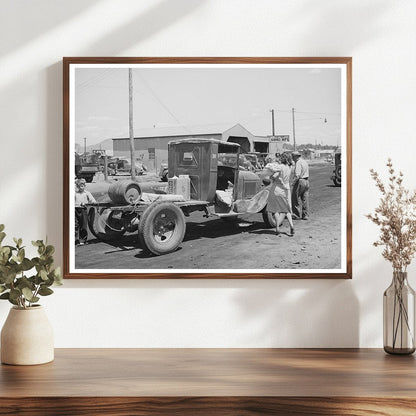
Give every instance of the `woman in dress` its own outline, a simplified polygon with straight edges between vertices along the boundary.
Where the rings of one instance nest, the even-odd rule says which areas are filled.
[[[290,190],[291,160],[290,154],[284,153],[279,156],[275,162],[269,163],[264,167],[270,172],[271,185],[266,210],[274,214],[276,222],[276,235],[280,235],[280,227],[286,217],[287,218],[290,226],[290,232],[289,236],[293,236],[295,231],[292,218]]]

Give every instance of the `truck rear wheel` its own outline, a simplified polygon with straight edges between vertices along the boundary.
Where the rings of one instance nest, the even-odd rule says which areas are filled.
[[[121,237],[126,231],[121,220],[114,217],[114,213],[110,209],[104,208],[99,208],[97,209],[91,208],[88,214],[88,224],[91,231],[94,236],[98,239],[102,241],[110,241],[115,240]]]
[[[335,170],[335,175],[333,181],[334,185],[338,187],[342,186],[341,185],[341,166],[337,166]]]
[[[156,255],[160,255],[169,253],[175,251],[182,242],[185,234],[186,228],[185,216],[180,208],[171,202],[160,202],[151,205],[147,208],[140,219],[139,228],[139,240],[144,248]]]
[[[276,226],[276,220],[274,214],[268,211],[264,208],[262,211],[263,220],[267,228],[275,228]]]

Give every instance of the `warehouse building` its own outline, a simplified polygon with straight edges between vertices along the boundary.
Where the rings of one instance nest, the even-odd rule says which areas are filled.
[[[269,148],[270,138],[266,136],[255,136],[246,129],[241,124],[237,124],[232,127],[224,130],[220,125],[215,126],[193,127],[187,128],[183,127],[143,129],[135,132],[134,144],[136,161],[142,163],[150,171],[158,171],[162,163],[167,163],[168,157],[168,145],[169,141],[189,138],[194,137],[216,139],[224,141],[238,143],[245,152],[254,152],[269,153]],[[113,157],[129,157],[130,153],[130,142],[129,138],[113,138]]]

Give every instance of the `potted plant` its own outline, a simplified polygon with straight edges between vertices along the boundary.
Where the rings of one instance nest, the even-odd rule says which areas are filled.
[[[2,245],[6,235],[4,231],[4,225],[0,224],[0,299],[8,300],[13,306],[10,311],[1,332],[1,361],[6,364],[25,365],[41,364],[52,361],[54,357],[53,331],[42,306],[37,304],[41,296],[47,296],[53,293],[51,286],[63,284],[59,266],[55,269],[53,256],[55,248],[42,240],[32,241],[33,246],[37,247],[38,256],[31,258],[26,258],[26,252],[21,239],[14,238],[14,245]]]
[[[381,255],[393,265],[393,276],[391,284],[384,293],[383,300],[383,333],[384,351],[393,354],[412,354],[415,350],[415,293],[408,283],[407,276],[407,268],[410,264],[416,252],[416,191],[410,191],[403,186],[403,174],[394,170],[391,159],[388,159],[387,166],[389,174],[388,184],[384,184],[375,170],[369,170],[382,196],[379,205],[372,214],[366,215],[370,220],[380,227],[380,236],[373,246],[385,246]]]

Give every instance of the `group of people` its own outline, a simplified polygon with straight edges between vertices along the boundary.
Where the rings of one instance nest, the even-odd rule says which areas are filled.
[[[276,223],[276,236],[281,234],[280,227],[286,217],[290,227],[289,236],[293,236],[295,231],[293,219],[309,220],[309,167],[307,162],[302,158],[300,153],[296,151],[294,152],[285,152],[281,154],[276,154],[273,159],[269,159],[264,169],[268,172],[271,183],[266,210],[274,215]]]
[[[295,232],[293,219],[309,220],[309,167],[307,162],[302,158],[300,153],[296,151],[294,152],[285,152],[281,154],[276,154],[274,158],[268,160],[264,168],[269,176],[271,181],[266,210],[274,215],[276,222],[276,234],[281,235],[280,227],[286,217],[290,227],[290,231],[289,235],[293,236]],[[86,204],[97,202],[90,192],[86,190],[86,183],[85,179],[76,179],[75,204],[75,239],[76,245],[82,245],[87,242],[88,234],[88,221]]]

